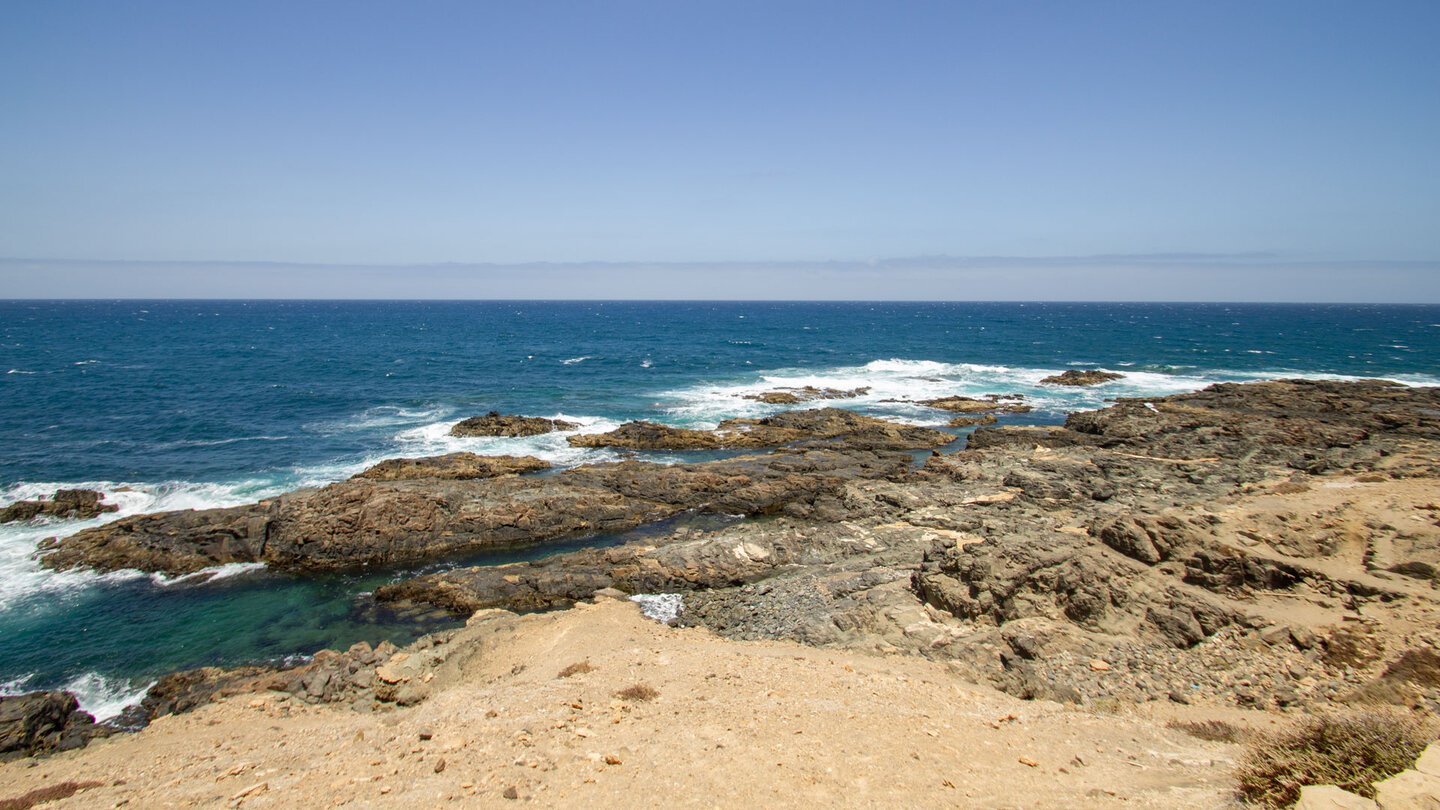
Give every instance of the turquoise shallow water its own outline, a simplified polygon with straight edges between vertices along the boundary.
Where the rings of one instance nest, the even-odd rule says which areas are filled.
[[[1163,394],[1197,389],[1213,382],[1289,376],[1391,377],[1418,384],[1440,382],[1440,306],[1400,306],[937,303],[932,304],[539,302],[11,302],[0,302],[0,503],[79,484],[105,489],[125,513],[237,504],[293,488],[341,479],[382,458],[454,451],[535,454],[561,465],[611,459],[612,453],[571,449],[561,436],[456,440],[444,435],[454,421],[490,410],[569,418],[596,432],[635,417],[694,427],[776,411],[742,396],[781,386],[870,387],[869,394],[841,405],[914,423],[943,424],[945,414],[897,401],[953,394],[1024,393],[1038,412],[1013,419],[1044,423],[1118,395]],[[405,571],[307,580],[239,568],[208,582],[41,572],[30,557],[39,539],[92,524],[0,526],[0,689],[7,691],[69,685],[102,714],[121,704],[157,675],[180,667],[279,659],[365,638],[404,640],[427,625],[375,610],[363,594]],[[1064,390],[1037,384],[1048,373],[1093,366],[1123,372],[1125,380],[1097,388]]]

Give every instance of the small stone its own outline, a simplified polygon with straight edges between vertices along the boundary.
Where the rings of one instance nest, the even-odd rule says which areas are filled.
[[[1099,658],[1093,659],[1089,662],[1089,668],[1093,671],[1100,672],[1109,671],[1111,668],[1111,664]]]
[[[436,773],[440,773],[444,772],[447,764],[445,758],[441,758],[436,761],[433,770]]]
[[[606,755],[604,758],[604,762],[608,765],[618,765],[622,764],[622,760],[618,757],[613,755]]]
[[[517,789],[512,786],[506,788],[502,793],[502,797],[510,800],[514,800],[519,798]]]
[[[1185,705],[1190,705],[1190,700],[1181,690],[1171,690],[1168,695],[1169,700],[1175,703]]]
[[[433,730],[427,727],[418,731],[418,738],[423,741],[427,741],[433,739]]]

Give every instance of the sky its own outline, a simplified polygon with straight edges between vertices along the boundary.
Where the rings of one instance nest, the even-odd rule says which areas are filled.
[[[670,0],[647,2],[159,2],[12,0],[0,5],[0,297],[627,298],[1057,300],[1275,300],[1440,302],[1440,2],[1303,1],[825,2]]]

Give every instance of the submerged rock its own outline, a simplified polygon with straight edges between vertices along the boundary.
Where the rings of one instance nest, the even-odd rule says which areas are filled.
[[[28,520],[42,516],[69,519],[89,519],[105,513],[118,511],[119,506],[102,503],[103,494],[97,491],[85,489],[59,489],[47,500],[18,501],[0,510],[0,523]]]
[[[505,475],[521,474],[550,469],[549,463],[535,457],[495,456],[482,456],[467,452],[459,452],[435,457],[388,459],[357,474],[352,478],[379,481],[426,479],[463,480],[489,478]]]
[[[457,437],[521,437],[578,429],[578,424],[561,420],[501,414],[494,410],[484,415],[468,418],[458,423],[451,428],[449,435]]]

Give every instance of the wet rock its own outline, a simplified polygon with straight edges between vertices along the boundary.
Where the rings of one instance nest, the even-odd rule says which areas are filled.
[[[105,513],[118,511],[118,505],[102,503],[103,494],[97,491],[85,489],[59,489],[48,499],[21,501],[11,504],[0,511],[0,523],[30,520],[41,516],[64,519],[90,519]]]
[[[1040,382],[1044,384],[1071,386],[1090,386],[1120,379],[1126,375],[1098,370],[1081,370],[1071,369],[1060,374],[1044,378]]]
[[[796,450],[687,465],[629,462],[583,466],[546,477],[511,476],[463,481],[436,479],[390,481],[348,480],[313,490],[299,490],[269,501],[228,509],[171,512],[125,518],[43,546],[41,564],[57,571],[82,566],[108,571],[126,568],[182,574],[229,562],[260,562],[290,570],[329,570],[369,565],[392,565],[487,547],[520,545],[584,533],[621,531],[693,508],[749,515],[777,514],[794,503],[807,504],[842,493],[846,480],[892,476],[909,466],[908,454],[859,451]]]
[[[549,463],[535,457],[495,456],[482,456],[467,452],[459,452],[435,457],[388,459],[357,474],[352,478],[376,481],[389,481],[423,479],[438,479],[461,480],[490,478],[505,475],[530,473],[550,469]]]
[[[22,757],[43,755],[83,747],[92,739],[109,733],[108,729],[95,725],[93,715],[79,710],[75,696],[67,692],[36,692],[23,695],[0,697],[0,762]]]
[[[864,387],[848,390],[810,386],[804,386],[797,388],[785,388],[744,396],[743,398],[768,404],[791,405],[812,401],[856,398],[869,392],[870,388]]]
[[[484,415],[468,418],[458,423],[451,428],[449,435],[457,437],[521,437],[537,435],[558,431],[574,430],[580,428],[578,424],[561,420],[501,414],[494,410]]]
[[[980,413],[1026,413],[1032,410],[1030,406],[1016,402],[994,398],[978,399],[960,396],[951,396],[941,398],[919,401],[919,404],[938,409],[959,413],[971,414]]]
[[[608,433],[573,436],[566,440],[576,447],[608,447],[638,450],[703,450],[768,448],[801,442],[825,442],[830,449],[901,450],[941,447],[955,440],[955,436],[941,431],[909,426],[836,408],[790,411],[759,419],[734,419],[723,421],[712,431],[678,428],[647,422],[629,422]]]

